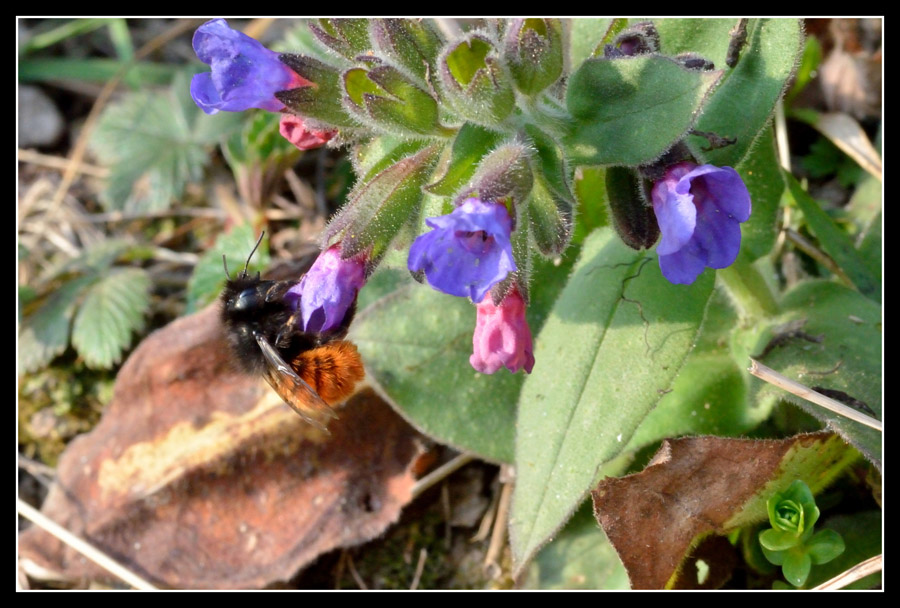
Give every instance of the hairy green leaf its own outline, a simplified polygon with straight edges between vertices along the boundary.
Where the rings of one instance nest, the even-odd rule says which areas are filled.
[[[480,374],[469,365],[476,312],[469,300],[439,293],[426,286],[413,283],[405,269],[399,279],[395,272],[379,272],[361,293],[371,302],[374,296],[378,298],[358,314],[348,337],[357,344],[365,362],[370,380],[407,419],[418,428],[442,442],[477,454],[490,461],[511,462],[513,458],[516,402],[524,374],[510,374],[504,368],[493,375]],[[546,260],[535,264],[527,318],[533,332],[538,331],[571,267],[571,262],[564,259],[558,266]],[[538,360],[534,368],[550,362]]]
[[[96,276],[87,276],[68,281],[52,292],[47,298],[32,314],[26,315],[20,327],[18,349],[18,374],[35,371],[49,363],[54,357],[62,353],[68,344],[70,325],[78,300],[85,289],[96,280]]]
[[[882,420],[882,348],[883,332],[880,306],[860,293],[832,282],[818,280],[801,283],[782,298],[781,308],[786,312],[765,326],[752,331],[759,336],[755,348],[749,354],[780,373],[807,386],[842,392],[850,398],[863,402]],[[878,431],[829,411],[759,380],[754,380],[751,386],[755,397],[765,407],[771,406],[772,400],[786,399],[830,426],[880,469],[882,437]]]
[[[72,328],[72,344],[89,368],[109,368],[120,361],[123,352],[130,345],[133,332],[141,329],[149,304],[150,279],[146,272],[139,268],[115,268],[90,286],[74,320]]]
[[[200,177],[209,159],[208,146],[240,127],[242,119],[241,113],[222,112],[213,116],[207,116],[191,102],[186,76],[179,74],[169,91],[162,94],[146,91],[128,95],[119,102],[110,105],[101,116],[90,142],[91,149],[103,163],[111,168],[103,200],[107,208],[131,211],[147,211],[165,209],[182,194],[185,184]]]
[[[736,166],[747,154],[774,111],[775,104],[785,90],[787,81],[793,72],[802,48],[803,38],[799,19],[752,19],[747,26],[747,42],[734,69],[727,70],[721,83],[705,104],[696,126],[698,130],[737,139],[735,144],[707,152],[695,148],[695,153],[709,163],[719,166]],[[716,63],[717,67],[724,67],[724,63]],[[697,144],[700,140],[691,142]]]
[[[639,424],[669,389],[696,339],[713,288],[714,274],[707,271],[691,286],[674,286],[661,276],[654,254],[627,248],[609,228],[598,230],[585,240],[583,254],[536,341],[535,358],[542,363],[525,381],[520,395],[516,452],[517,479],[512,506],[511,535],[514,556],[520,567],[564,523],[588,491],[598,467],[621,453]]]
[[[570,158],[575,164],[634,165],[648,162],[660,156],[691,128],[704,101],[721,76],[721,71],[699,71],[687,69],[677,62],[666,57],[645,55],[612,60],[603,58],[586,60],[570,77],[566,97],[567,106],[575,120],[566,142]]]

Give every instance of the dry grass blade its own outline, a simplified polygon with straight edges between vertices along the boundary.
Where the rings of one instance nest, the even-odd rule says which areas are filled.
[[[107,555],[73,534],[26,503],[21,501],[17,501],[17,507],[19,514],[108,571],[115,576],[136,589],[145,590],[156,590],[155,586],[127,569]]]
[[[877,151],[860,125],[855,119],[845,113],[830,113],[821,115],[814,125],[817,130],[827,137],[842,151],[849,156],[864,169],[880,181],[882,181],[882,163]]]
[[[751,364],[748,371],[752,374],[769,383],[795,395],[840,415],[875,429],[882,432],[882,422],[877,420],[807,387],[784,376],[751,358]]]
[[[814,588],[814,590],[831,590],[840,589],[868,575],[882,570],[882,555],[877,555],[854,566],[846,571]]]
[[[463,466],[475,459],[474,455],[466,453],[457,456],[440,467],[427,475],[416,482],[411,491],[412,499],[416,498],[429,488],[439,481],[445,478]]]

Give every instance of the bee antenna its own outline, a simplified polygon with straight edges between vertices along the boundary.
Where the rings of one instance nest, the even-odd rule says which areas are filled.
[[[265,231],[262,231],[255,245],[247,259],[244,269],[241,276],[246,276],[249,265],[250,260],[255,252],[258,248],[265,234]]]
[[[226,254],[223,254],[223,264],[227,280],[230,280],[230,274],[227,268]]]

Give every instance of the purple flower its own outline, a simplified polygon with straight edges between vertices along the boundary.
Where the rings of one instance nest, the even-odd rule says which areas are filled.
[[[230,111],[241,111],[251,108],[259,108],[272,111],[280,111],[284,106],[274,95],[277,91],[287,90],[311,84],[279,60],[279,54],[267,49],[258,41],[230,28],[224,19],[214,19],[200,26],[193,36],[193,47],[199,59],[210,66],[213,71],[197,74],[193,77],[190,88],[193,100],[206,114],[214,114],[221,110]]]
[[[737,172],[732,167],[699,166],[690,162],[682,162],[668,168],[663,178],[654,184],[652,191],[653,207],[662,236],[657,248],[661,273],[673,284],[692,284],[705,267],[724,268],[733,263],[739,253],[741,237],[740,223],[748,220],[751,210],[750,194]]]
[[[322,252],[307,273],[302,277],[301,281],[287,292],[286,299],[295,306],[298,297],[304,332],[326,332],[341,326],[348,311],[355,301],[359,290],[365,283],[365,258],[361,255],[345,260],[341,258],[341,245],[337,244]]]
[[[481,373],[492,374],[504,366],[513,374],[523,367],[527,373],[531,373],[535,360],[533,354],[532,335],[525,316],[525,303],[518,290],[513,288],[503,300],[499,306],[495,306],[489,293],[482,302],[476,305],[477,312],[476,325],[473,336],[473,353],[470,357],[471,366]]]
[[[491,202],[483,202],[476,198],[470,198],[448,215],[426,219],[426,224],[435,229],[418,237],[410,248],[408,267],[411,272],[424,272],[428,282],[432,287],[447,294],[469,298],[474,302],[481,302],[491,287],[517,269],[512,253],[510,238],[512,222],[505,205]]]

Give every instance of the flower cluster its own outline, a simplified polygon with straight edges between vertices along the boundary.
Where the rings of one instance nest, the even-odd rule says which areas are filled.
[[[504,366],[513,373],[523,368],[530,373],[534,363],[531,332],[525,317],[525,301],[515,288],[502,299],[499,305],[494,305],[490,290],[517,269],[511,243],[512,221],[505,205],[469,197],[450,214],[426,219],[426,223],[433,230],[417,238],[410,248],[408,267],[412,273],[424,273],[426,280],[435,289],[451,295],[470,298],[477,305],[476,327],[473,337],[473,353],[469,362],[479,372],[492,374]]]
[[[409,249],[407,267],[415,278],[446,294],[470,299],[477,311],[470,365],[488,375],[502,368],[530,373],[534,364],[532,337],[526,316],[531,255],[554,257],[566,250],[574,230],[575,200],[559,105],[542,103],[543,97],[559,96],[565,72],[563,24],[557,19],[518,19],[501,28],[472,30],[449,42],[426,21],[397,19],[321,19],[309,28],[315,40],[329,50],[327,61],[301,55],[275,53],[216,18],[199,27],[192,42],[197,55],[212,71],[195,75],[190,87],[194,102],[208,114],[256,108],[282,113],[279,133],[301,151],[320,147],[343,132],[345,141],[374,142],[372,149],[359,148],[360,179],[344,208],[325,230],[321,257],[287,297],[297,300],[304,331],[325,332],[343,326],[367,277],[389,249],[396,248],[410,227],[417,228],[424,191],[451,199],[454,208],[449,214],[427,218]],[[650,165],[611,166],[607,172],[607,191],[618,189],[622,196],[609,196],[613,223],[627,245],[638,250],[656,245],[661,273],[673,284],[692,284],[705,268],[724,268],[735,262],[741,245],[741,223],[750,218],[750,194],[735,169],[698,163],[680,140]],[[641,22],[619,33],[591,63],[646,59],[661,53],[659,34],[651,22]],[[593,82],[565,104],[572,117],[583,122],[593,116]],[[708,70],[708,64],[681,61],[686,70]],[[531,104],[521,117],[515,107],[525,98]]]

